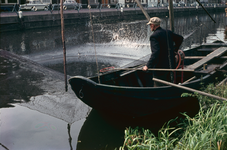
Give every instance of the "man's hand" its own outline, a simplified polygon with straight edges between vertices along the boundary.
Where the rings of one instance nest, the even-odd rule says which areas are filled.
[[[146,67],[145,65],[143,68],[143,71],[147,71],[148,69],[147,65]]]

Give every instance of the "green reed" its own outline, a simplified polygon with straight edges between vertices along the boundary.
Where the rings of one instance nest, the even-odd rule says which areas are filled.
[[[199,112],[195,117],[191,118],[186,114],[184,119],[176,126],[172,127],[169,124],[172,120],[164,126],[159,130],[157,135],[155,135],[148,129],[140,129],[139,127],[134,129],[130,128],[125,130],[125,140],[123,145],[118,149],[139,150],[175,150],[227,150],[227,102],[223,102],[212,98],[195,93],[193,94],[185,94],[182,96],[197,96],[200,102],[200,108]],[[211,84],[202,90],[206,92],[223,97],[227,97],[227,89],[226,85],[218,86]]]

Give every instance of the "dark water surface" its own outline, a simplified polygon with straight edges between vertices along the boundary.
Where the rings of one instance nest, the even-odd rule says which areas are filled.
[[[105,120],[96,112],[79,100],[70,88],[66,93],[64,87],[63,62],[63,57],[60,27],[53,28],[28,30],[24,31],[7,32],[1,33],[0,42],[0,48],[6,51],[0,51],[0,139],[0,149],[21,150],[62,150],[79,149],[83,150],[98,149],[113,149],[122,145],[124,138],[124,128],[119,128]],[[68,77],[76,75],[89,76],[96,75],[98,70],[110,66],[121,67],[150,53],[149,42],[150,29],[146,25],[147,21],[132,17],[127,20],[100,20],[96,20],[92,26],[89,20],[84,20],[80,22],[75,22],[75,25],[65,27],[65,39],[67,59],[67,71]],[[186,49],[205,42],[210,43],[216,40],[220,40],[225,42],[225,34],[226,20],[224,10],[223,13],[215,14],[211,14],[217,23],[213,23],[211,19],[205,14],[194,15],[190,16],[175,16],[175,32],[184,36],[185,39],[181,49]],[[162,17],[163,21],[161,26],[166,29],[166,18]]]

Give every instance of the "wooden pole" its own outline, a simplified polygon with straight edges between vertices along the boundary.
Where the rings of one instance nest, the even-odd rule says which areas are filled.
[[[208,12],[203,6],[200,2],[199,0],[196,0],[203,9],[211,19],[215,24],[216,22],[215,21]]]
[[[138,5],[144,14],[148,21],[150,20],[150,18],[146,11],[145,11],[143,7],[139,1],[140,0],[135,0]]]
[[[221,86],[223,84],[227,82],[227,78],[226,78],[220,82],[217,86]]]
[[[192,69],[163,69],[159,68],[161,69],[157,68],[150,68],[147,70],[152,71],[178,71],[183,72],[181,71],[186,72],[194,72],[194,70]],[[115,68],[112,70],[142,70],[144,69],[130,68]]]
[[[61,33],[62,37],[63,49],[63,54],[64,68],[64,72],[65,86],[65,91],[69,90],[68,89],[67,84],[67,79],[66,64],[66,49],[65,45],[64,30],[64,22],[63,7],[63,0],[60,0],[60,8],[61,12],[60,10],[61,18]]]
[[[169,17],[170,25],[170,29],[173,33],[174,31],[174,16],[173,5],[173,1],[171,0],[169,0],[168,4],[169,3],[168,9],[169,7]]]
[[[182,83],[186,83],[196,78],[196,76],[194,76],[184,82]]]
[[[179,85],[172,83],[162,80],[155,78],[153,78],[153,81],[159,82],[164,84],[176,87],[182,89],[189,91],[198,93],[202,95],[206,96],[220,100],[227,101],[227,99],[225,98],[214,95],[207,93],[197,90],[187,87],[180,85]]]

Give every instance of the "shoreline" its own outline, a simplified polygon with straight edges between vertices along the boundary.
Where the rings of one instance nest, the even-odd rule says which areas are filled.
[[[50,11],[22,11],[22,18],[19,18],[18,12],[0,12],[0,32],[14,31],[19,30],[23,30],[39,28],[54,27],[60,26],[61,24],[60,11],[55,10],[51,13]],[[68,10],[64,11],[64,15],[65,25],[70,25],[75,24],[76,21],[83,19],[87,20],[90,19],[90,14],[94,20],[99,19],[99,20],[113,17],[116,19],[126,19],[132,16],[138,16],[142,18],[146,19],[142,12],[140,8],[124,8],[122,13],[120,9],[111,8],[109,9],[106,8],[102,9],[81,9],[80,11],[74,10]],[[200,6],[197,10],[195,7],[174,7],[174,15],[187,15],[194,14],[199,13],[197,14],[206,13]],[[168,16],[169,14],[167,7],[151,7],[149,8],[145,8],[147,12],[150,16]],[[209,7],[205,7],[208,12],[212,13],[225,11],[225,6],[220,6],[215,8],[207,6]]]

